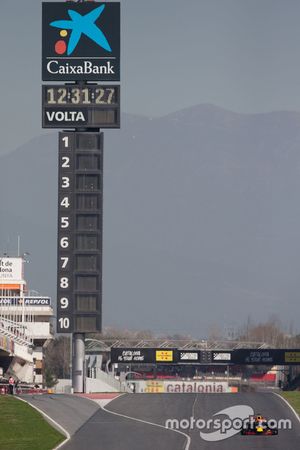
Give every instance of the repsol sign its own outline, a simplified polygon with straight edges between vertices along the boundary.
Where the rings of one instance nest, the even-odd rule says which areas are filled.
[[[24,301],[24,305],[27,306],[50,306],[51,302],[49,297],[25,297],[24,300],[20,298],[18,297],[16,298],[0,298],[0,306],[22,306]]]
[[[25,305],[28,306],[50,306],[50,298],[44,297],[46,298],[40,297],[42,298],[25,298]]]

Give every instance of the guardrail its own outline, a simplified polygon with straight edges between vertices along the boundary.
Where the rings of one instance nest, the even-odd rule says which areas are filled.
[[[16,395],[31,394],[29,395],[35,394],[39,394],[50,393],[50,390],[46,389],[39,388],[35,388],[32,384],[31,386],[25,385],[17,385],[19,386],[14,386],[14,394]],[[9,394],[9,386],[8,382],[6,383],[0,383],[0,395],[5,395]]]

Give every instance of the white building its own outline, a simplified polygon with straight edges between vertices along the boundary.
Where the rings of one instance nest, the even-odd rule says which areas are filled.
[[[21,257],[14,258],[8,257],[0,257],[0,367],[3,367],[3,372],[14,376],[21,381],[31,382],[35,384],[42,384],[43,380],[43,349],[53,337],[53,333],[51,319],[53,315],[53,311],[50,298],[45,296],[33,295],[28,291],[26,282],[24,276],[24,259]]]

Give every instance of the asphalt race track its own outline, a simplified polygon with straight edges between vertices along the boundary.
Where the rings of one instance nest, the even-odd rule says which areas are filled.
[[[277,396],[271,393],[241,393],[239,394],[148,394],[124,395],[114,400],[102,409],[98,409],[62,448],[66,450],[177,450],[216,449],[220,450],[265,449],[295,450],[299,448],[300,436],[300,423],[288,406]],[[292,430],[280,430],[278,436],[242,436],[238,434],[224,440],[211,442],[202,439],[198,429],[191,430],[187,429],[182,430],[185,435],[164,428],[165,422],[169,418],[188,419],[192,416],[196,419],[210,419],[219,411],[235,405],[247,405],[253,408],[255,413],[264,415],[268,418],[277,419],[290,419],[292,423]]]
[[[21,395],[20,397],[22,398],[32,405],[36,407],[58,423],[72,436],[83,424],[85,424],[90,417],[100,408],[95,402],[91,402],[90,400],[72,395],[42,395],[36,394],[38,395]]]

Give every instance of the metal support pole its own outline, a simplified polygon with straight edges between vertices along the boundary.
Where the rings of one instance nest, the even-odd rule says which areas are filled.
[[[21,283],[20,288],[20,296],[22,308],[22,316],[21,320],[22,330],[22,335],[25,331],[25,305],[24,292],[24,288],[23,283]]]
[[[85,373],[85,338],[84,334],[80,333],[73,333],[73,348],[72,361],[73,359],[72,368],[72,385],[74,393],[84,393],[85,389],[86,374]]]

